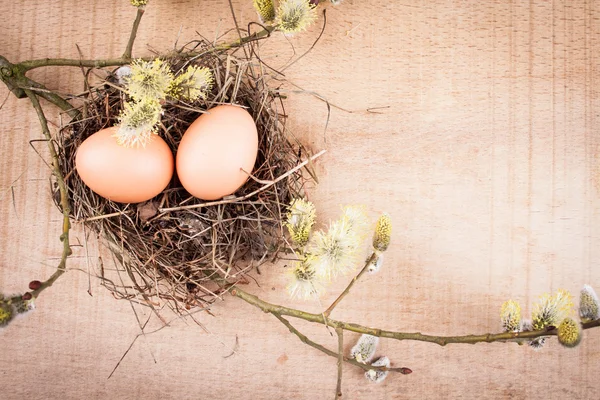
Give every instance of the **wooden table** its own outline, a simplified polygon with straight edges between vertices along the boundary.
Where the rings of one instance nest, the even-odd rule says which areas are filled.
[[[387,329],[449,335],[499,331],[499,306],[510,297],[521,302],[527,315],[538,296],[564,287],[576,296],[585,282],[600,290],[600,132],[600,4],[594,0],[558,1],[370,1],[347,1],[336,7],[328,6],[325,33],[312,51],[284,72],[288,80],[290,129],[314,150],[329,150],[319,162],[320,184],[310,192],[322,225],[338,215],[340,204],[364,204],[373,220],[383,210],[391,214],[395,233],[382,271],[359,282],[332,317]],[[196,321],[175,319],[168,328],[142,336],[130,303],[116,300],[87,273],[98,268],[97,248],[79,225],[71,241],[77,245],[66,275],[39,298],[37,311],[2,330],[0,393],[1,399],[185,399],[320,399],[333,397],[336,378],[336,361],[302,344],[272,317],[230,296],[212,308],[215,317],[197,313]],[[394,365],[410,367],[414,374],[390,376],[382,385],[367,384],[359,370],[345,365],[343,391],[347,399],[588,399],[600,396],[600,333],[592,329],[577,349],[563,349],[554,339],[540,352],[513,344],[439,345],[382,340],[378,354],[389,355]],[[50,276],[60,254],[60,216],[49,197],[48,168],[32,148],[47,156],[42,138],[38,121],[27,101],[15,98],[0,86],[0,287],[7,294],[24,290],[30,280]],[[125,0],[79,1],[18,0],[4,3],[0,17],[0,53],[12,61],[49,57],[79,58],[78,48],[88,59],[121,55],[136,11]],[[148,46],[162,51],[194,37],[196,30],[210,39],[234,26],[227,1],[150,0],[133,53],[148,56]],[[279,69],[312,46],[323,23],[323,17],[306,32],[289,39],[277,34],[262,46],[263,58]],[[317,312],[319,304],[290,302],[281,265],[265,268],[251,291],[270,301]],[[78,68],[34,70],[31,77],[67,94],[82,90]],[[320,325],[300,324],[306,334],[335,350],[337,341]],[[241,26],[256,19],[250,0],[232,2]],[[332,301],[348,281],[338,281],[322,299],[324,305]],[[310,93],[317,93],[333,105],[326,133],[327,105]],[[149,310],[135,306],[142,323]],[[359,335],[347,335],[346,351]]]

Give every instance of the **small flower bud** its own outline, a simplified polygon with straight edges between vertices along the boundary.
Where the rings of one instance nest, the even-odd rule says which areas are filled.
[[[375,250],[382,252],[386,251],[390,243],[392,230],[392,225],[390,216],[384,212],[379,218],[376,225],[373,240],[373,246]]]
[[[22,299],[26,301],[32,299],[32,294],[28,292],[27,292],[22,295]]]
[[[542,349],[548,336],[543,336],[545,337],[540,337],[536,338],[529,342],[530,347],[532,347],[535,351]]]
[[[160,101],[166,97],[174,78],[169,65],[164,61],[160,59],[154,59],[153,61],[135,60],[131,65],[131,72],[126,80],[127,92],[135,101],[150,100]]]
[[[511,300],[507,300],[502,306],[500,315],[502,328],[505,332],[517,332],[521,330],[521,308],[518,302]]]
[[[384,257],[383,253],[381,253],[377,252],[367,268],[368,273],[373,274],[377,273],[380,269],[383,263],[383,259]]]
[[[533,330],[543,330],[552,325],[556,326],[565,318],[572,313],[573,305],[571,294],[565,290],[559,289],[555,295],[544,294],[538,303],[534,305],[534,309],[532,315]]]
[[[148,1],[149,0],[130,0],[132,6],[137,7],[143,7],[147,5]]]
[[[269,23],[273,22],[276,16],[275,8],[273,0],[253,0],[254,7],[263,23]]]
[[[560,324],[558,328],[558,340],[563,346],[571,348],[577,346],[581,342],[582,334],[582,330],[580,324],[571,318],[565,318]]]
[[[118,83],[121,85],[125,85],[131,74],[131,68],[129,65],[125,65],[120,67],[115,71],[115,74],[117,78]]]
[[[145,147],[148,142],[156,131],[156,127],[160,120],[162,108],[158,100],[147,98],[138,102],[126,102],[119,116],[119,127],[115,135],[118,144],[127,147],[136,147],[140,146]]]
[[[172,82],[169,89],[168,94],[172,97],[189,101],[194,101],[199,98],[206,99],[208,93],[211,89],[213,85],[213,78],[211,70],[206,67],[189,66],[186,70],[178,75]]]
[[[7,325],[11,321],[14,316],[14,309],[12,305],[3,301],[1,302],[0,303],[0,327],[3,327]]]
[[[365,371],[365,377],[369,380],[373,382],[378,383],[382,382],[388,375],[389,371],[371,370]],[[371,365],[377,367],[383,367],[390,368],[390,361],[388,357],[382,356],[372,363]]]
[[[357,343],[351,350],[350,357],[356,359],[356,361],[363,363],[368,363],[373,357],[376,351],[379,341],[379,337],[367,334],[362,334]]]
[[[310,4],[309,0],[282,0],[279,5],[277,16],[277,27],[285,34],[293,34],[304,30],[314,22],[317,16],[315,6]]]
[[[294,199],[290,205],[285,224],[292,240],[297,247],[302,248],[308,243],[311,231],[316,219],[316,212],[314,204],[309,201],[301,199]]]
[[[326,283],[315,272],[312,263],[312,259],[307,257],[296,262],[294,266],[290,270],[288,275],[289,279],[287,290],[292,299],[297,298],[304,300],[317,298],[324,292]]]
[[[29,289],[32,290],[36,290],[40,288],[42,284],[39,280],[34,280],[29,283]]]
[[[592,287],[588,285],[584,285],[581,291],[580,296],[579,314],[582,322],[588,322],[594,320],[600,319],[600,303],[597,295]]]

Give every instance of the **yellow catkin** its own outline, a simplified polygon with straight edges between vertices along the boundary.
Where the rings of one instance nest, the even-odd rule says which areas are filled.
[[[552,296],[546,294],[542,295],[538,303],[534,304],[534,309],[532,315],[532,326],[533,330],[542,330],[550,326],[556,326],[565,318],[569,316],[573,311],[573,306],[572,295],[567,291],[560,289]]]
[[[131,1],[131,5],[137,7],[143,7],[147,5],[148,1],[149,0],[129,0]]]
[[[312,228],[315,222],[316,216],[316,210],[314,204],[303,199],[294,199],[291,203],[288,211],[285,225],[287,228],[290,235],[291,239],[298,248],[302,248],[308,243]]]
[[[521,308],[519,303],[513,300],[509,300],[502,304],[500,316],[502,327],[505,332],[518,332],[521,328]]]
[[[276,16],[275,6],[273,0],[253,0],[253,5],[259,16],[264,23],[270,23],[274,21]]]
[[[588,285],[584,285],[581,291],[580,296],[579,314],[582,322],[587,322],[598,319],[600,318],[600,303],[597,295],[592,287]]]
[[[374,249],[381,252],[386,251],[390,243],[392,230],[392,226],[391,219],[389,215],[384,213],[379,218],[376,224],[373,240],[373,245]]]
[[[148,99],[161,100],[166,97],[171,87],[172,82],[174,78],[169,65],[164,61],[159,59],[155,59],[151,61],[137,60],[131,63],[131,72],[126,81],[126,86],[128,94],[136,101],[140,101]]]
[[[206,97],[213,85],[214,80],[210,69],[206,67],[189,66],[186,70],[175,77],[171,84],[169,91],[169,95],[177,99],[184,99],[190,101],[194,101],[199,98],[206,99]]]
[[[316,20],[316,10],[309,0],[282,0],[277,11],[277,28],[286,34],[293,34],[304,30]]]
[[[7,302],[2,301],[1,303],[0,301],[0,327],[7,325],[12,319],[14,315],[13,307],[11,305],[6,303]]]
[[[571,318],[565,318],[560,324],[558,328],[558,339],[561,344],[566,347],[572,348],[577,346],[581,341],[582,336],[582,332],[581,325],[577,322]]]

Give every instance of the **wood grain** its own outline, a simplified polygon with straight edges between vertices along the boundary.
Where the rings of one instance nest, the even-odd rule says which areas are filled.
[[[509,297],[520,301],[526,310],[541,293],[564,287],[576,294],[585,282],[600,290],[600,160],[599,109],[600,2],[594,0],[450,1],[385,2],[370,0],[327,7],[327,25],[323,38],[309,54],[286,70],[290,130],[315,150],[329,150],[319,163],[321,183],[309,194],[318,207],[320,224],[336,217],[342,204],[364,203],[374,219],[382,210],[391,213],[394,225],[393,244],[381,273],[362,280],[334,313],[336,318],[384,328],[438,334],[460,334],[498,331],[499,305]],[[138,338],[110,379],[109,375],[140,330],[129,303],[114,300],[86,271],[98,269],[98,252],[90,239],[90,248],[76,247],[70,273],[40,299],[36,312],[2,331],[0,382],[3,399],[182,398],[323,399],[332,396],[336,380],[336,361],[305,346],[275,320],[232,298],[215,305],[212,316],[195,315],[208,333],[190,320],[174,320],[169,328]],[[586,399],[599,397],[600,334],[588,331],[581,346],[570,351],[553,342],[542,351],[502,344],[440,347],[430,344],[382,341],[379,353],[389,356],[394,366],[411,367],[413,375],[391,376],[381,385],[368,385],[358,371],[344,366],[343,390],[348,399],[429,399],[448,398]],[[0,286],[7,294],[23,290],[31,279],[48,277],[59,254],[60,214],[49,201],[48,168],[27,142],[42,138],[36,117],[25,100],[16,100],[1,86],[0,135]],[[31,0],[6,2],[0,15],[0,52],[11,61],[47,57],[78,57],[77,44],[86,58],[121,55],[135,12],[125,0],[96,2]],[[194,37],[196,31],[212,39],[233,26],[227,1],[152,0],[147,9],[133,53],[140,55],[171,48],[179,33],[181,43]],[[319,33],[321,20],[306,33],[289,39],[276,35],[260,49],[264,61],[281,70],[293,56],[306,52]],[[264,268],[253,291],[268,300],[293,305],[286,297],[282,265]],[[78,69],[37,69],[31,77],[66,93],[82,89]],[[335,349],[337,340],[320,327],[301,324],[310,337]],[[242,26],[256,19],[249,0],[233,2]],[[346,284],[338,281],[321,301],[329,303]],[[326,133],[327,106],[309,92],[317,92],[333,105]],[[74,243],[86,243],[83,230],[77,227]],[[344,341],[348,350],[356,338],[349,334]],[[294,304],[315,311],[318,304]],[[142,322],[149,310],[137,307]],[[44,155],[44,143],[31,143]],[[240,348],[229,358],[237,340]]]

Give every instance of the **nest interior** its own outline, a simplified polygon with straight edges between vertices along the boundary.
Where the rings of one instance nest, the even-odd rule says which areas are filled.
[[[187,128],[202,112],[218,104],[237,104],[246,108],[254,118],[258,130],[259,150],[252,176],[236,193],[218,201],[208,202],[192,197],[180,184],[175,176],[163,192],[147,202],[139,204],[118,204],[98,196],[83,183],[75,170],[75,154],[78,147],[87,137],[101,129],[114,125],[127,96],[119,86],[113,71],[104,71],[104,80],[91,86],[89,77],[101,73],[97,70],[85,70],[86,92],[80,96],[82,116],[63,126],[58,139],[61,167],[69,191],[73,220],[81,222],[102,237],[131,281],[126,285],[99,273],[103,283],[117,298],[160,298],[179,310],[205,306],[217,299],[230,284],[248,280],[248,273],[265,261],[272,261],[283,247],[283,224],[287,205],[293,197],[302,196],[307,177],[297,169],[307,151],[285,128],[286,115],[282,99],[265,84],[267,75],[259,61],[230,51],[218,51],[205,42],[199,40],[171,57],[161,57],[169,63],[175,73],[190,64],[208,67],[212,70],[215,82],[210,95],[191,104],[166,101],[159,133],[174,152]],[[310,177],[315,175],[308,167],[304,167]],[[56,190],[55,203],[60,207]]]

